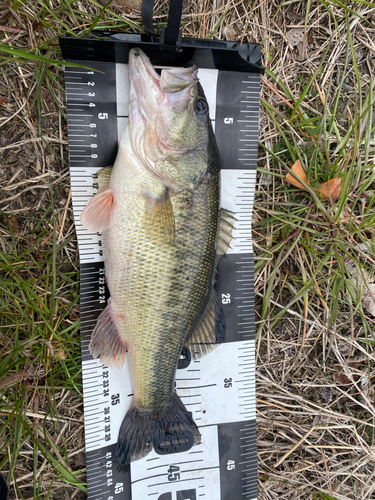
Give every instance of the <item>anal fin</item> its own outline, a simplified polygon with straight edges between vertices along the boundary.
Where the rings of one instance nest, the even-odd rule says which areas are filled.
[[[127,350],[126,345],[121,339],[116,325],[115,324],[111,307],[111,299],[109,299],[108,304],[98,317],[94,330],[93,330],[89,347],[90,351],[94,358],[100,357],[100,361],[107,366],[120,368],[124,365]]]
[[[214,288],[212,288],[210,299],[201,320],[196,328],[190,336],[185,340],[185,345],[190,351],[193,359],[198,359],[212,351],[221,343],[225,340],[225,333],[226,329],[225,318],[223,310],[217,294]]]

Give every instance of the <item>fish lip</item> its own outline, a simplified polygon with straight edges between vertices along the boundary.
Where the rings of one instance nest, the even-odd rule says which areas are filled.
[[[130,50],[129,55],[129,67],[137,68],[137,66],[141,65],[153,82],[155,84],[156,84],[159,90],[164,93],[160,86],[160,75],[156,71],[147,55],[138,47],[135,47]]]

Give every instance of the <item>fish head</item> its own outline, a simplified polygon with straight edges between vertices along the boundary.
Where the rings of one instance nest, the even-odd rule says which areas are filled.
[[[197,77],[197,67],[163,69],[159,76],[148,58],[140,48],[132,48],[129,55],[130,94],[129,133],[133,149],[147,169],[155,175],[171,190],[177,192],[183,189],[194,190],[206,176],[209,162],[209,146],[212,132],[208,110],[208,105]]]

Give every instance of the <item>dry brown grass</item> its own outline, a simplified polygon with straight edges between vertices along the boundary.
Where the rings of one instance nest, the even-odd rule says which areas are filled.
[[[268,300],[268,312],[262,315],[259,327],[257,373],[259,470],[260,476],[260,499],[312,499],[314,492],[322,492],[336,499],[370,499],[375,497],[374,466],[375,453],[374,432],[375,419],[373,380],[374,372],[373,317],[367,313],[367,327],[358,311],[358,303],[341,289],[336,289],[337,279],[346,279],[334,258],[321,269],[320,264],[331,243],[345,246],[343,263],[348,263],[348,254],[354,255],[360,236],[340,229],[331,232],[327,219],[298,192],[283,187],[278,174],[285,175],[285,169],[267,153],[261,151],[259,166],[264,169],[260,177],[254,220],[257,252],[261,260],[257,262],[256,292],[264,310],[264,300]],[[347,24],[353,38],[356,61],[364,98],[374,74],[375,6],[354,5],[346,23],[344,9],[333,2],[328,2],[330,13],[321,2],[312,2],[306,18],[307,2],[263,2],[252,21],[252,39],[262,43],[268,67],[277,78],[264,75],[262,97],[274,109],[288,115],[287,109],[294,107],[290,94],[297,100],[314,73],[313,85],[302,101],[301,112],[311,112],[310,116],[320,116],[326,108],[333,109],[336,95],[340,91],[336,121],[341,135],[348,129],[361,94],[354,74],[353,55],[347,55]],[[263,109],[260,130],[260,140],[271,151],[282,142],[280,131],[267,110]],[[293,123],[280,120],[282,127],[294,140],[296,146],[321,140],[317,138],[306,138],[306,129],[293,127]],[[295,211],[299,206],[310,207],[298,218]],[[373,150],[365,162],[373,168]],[[275,80],[280,80],[289,91],[287,95]],[[270,294],[268,287],[270,279],[274,280],[274,289]],[[344,71],[345,76],[342,90],[337,90]],[[298,228],[312,230],[306,243],[306,233]],[[276,248],[282,233],[285,244]],[[373,249],[368,264],[373,270]],[[322,70],[317,71],[324,56],[325,60]],[[332,136],[332,153],[337,144]],[[360,165],[365,163],[363,149]],[[285,205],[284,215],[277,214]],[[285,215],[288,208],[294,215]],[[305,293],[298,295],[305,284]]]

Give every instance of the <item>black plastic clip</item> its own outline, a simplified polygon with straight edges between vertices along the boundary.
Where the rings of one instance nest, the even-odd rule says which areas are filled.
[[[167,27],[162,29],[160,44],[163,49],[172,50],[176,51],[180,50],[182,38],[182,31],[180,28],[181,20],[182,16],[183,0],[170,0],[168,19]]]
[[[173,37],[168,36],[167,32],[168,26],[167,29],[163,27],[161,32],[160,39],[160,47],[165,50],[170,50],[177,51],[181,50],[182,34],[182,30],[180,29],[178,30],[177,39]]]
[[[167,26],[162,28],[160,39],[160,48],[164,50],[181,51],[182,33],[180,26],[182,15],[183,0],[170,0],[168,19]],[[142,7],[142,19],[144,28],[155,36],[152,19],[153,19],[153,12],[154,0],[144,0]]]

